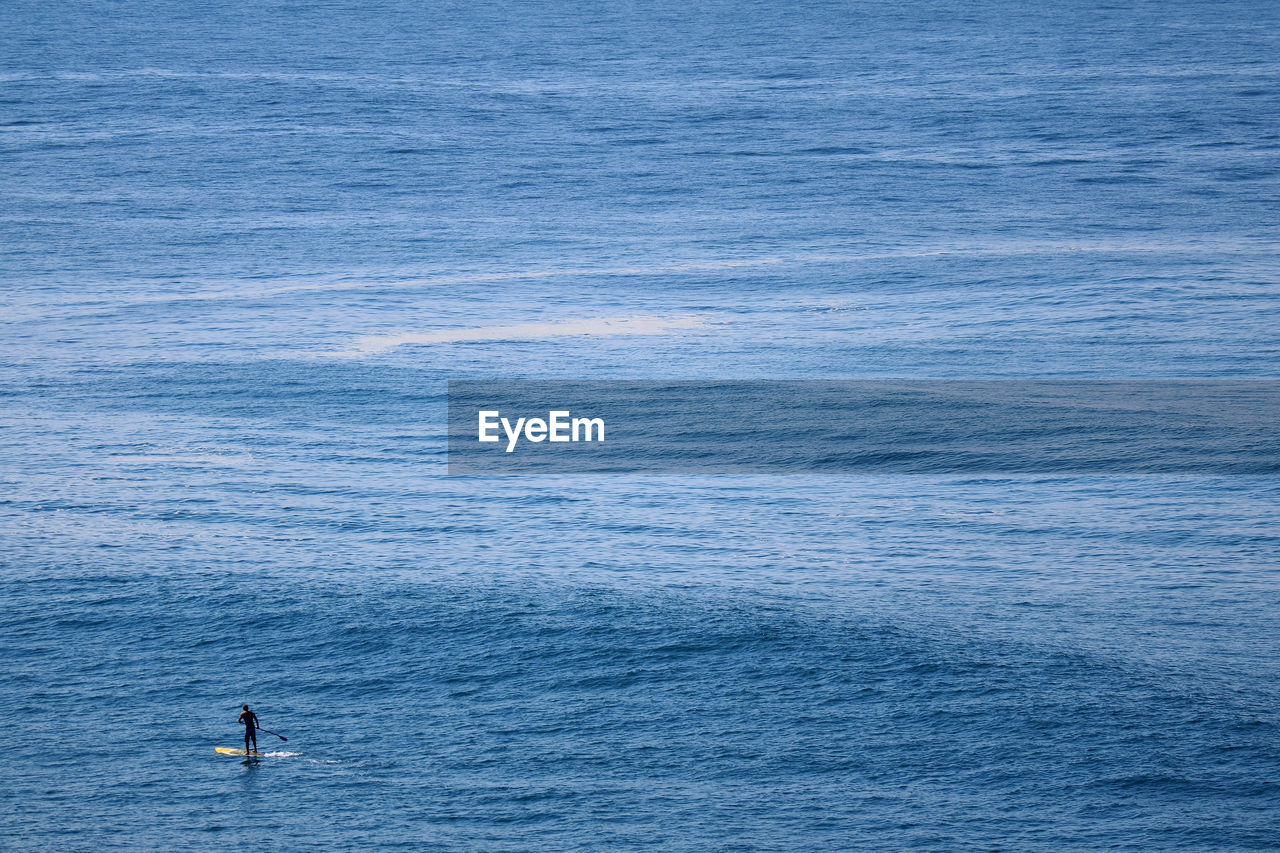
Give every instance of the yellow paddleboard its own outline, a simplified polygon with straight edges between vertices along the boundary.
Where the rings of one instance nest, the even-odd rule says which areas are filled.
[[[230,748],[226,747],[216,747],[214,752],[224,755],[246,757],[293,757],[300,756],[302,753],[277,751],[265,751],[247,752],[243,749]]]

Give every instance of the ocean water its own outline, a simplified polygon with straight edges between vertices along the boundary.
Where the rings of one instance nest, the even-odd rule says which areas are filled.
[[[9,735],[0,805],[0,848],[18,850],[1280,850],[1280,480],[1264,476],[708,476],[447,476],[444,437],[446,380],[463,377],[606,379],[1276,378],[1280,371],[1280,6],[1265,2],[579,3],[9,3],[0,6],[0,713]],[[212,751],[238,744],[241,703],[289,741],[259,740],[278,755],[247,762]]]

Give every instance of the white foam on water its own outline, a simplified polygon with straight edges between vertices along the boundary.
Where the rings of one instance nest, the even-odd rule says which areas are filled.
[[[669,317],[649,316],[579,319],[472,328],[458,328],[358,337],[348,350],[324,354],[336,357],[357,357],[384,353],[402,346],[498,341],[535,341],[563,337],[587,336],[604,337],[666,334],[678,330],[707,328],[709,324],[702,318],[690,315]]]

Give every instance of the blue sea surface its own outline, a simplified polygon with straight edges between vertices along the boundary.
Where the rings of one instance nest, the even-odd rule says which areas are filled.
[[[1280,5],[1270,2],[733,2],[201,3],[5,0],[0,15],[0,715],[7,732],[0,848],[18,850],[1280,850],[1280,478],[1224,475],[647,475],[447,476],[445,419],[447,379],[1277,379],[1280,370]],[[242,703],[289,742],[262,734],[258,761],[215,755],[214,746],[239,746]]]

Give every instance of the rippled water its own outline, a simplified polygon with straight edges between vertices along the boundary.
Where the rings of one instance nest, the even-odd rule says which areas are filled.
[[[1274,4],[808,4],[726,3],[599,6],[550,1],[530,4],[8,4],[0,13],[0,716],[10,726],[9,773],[0,791],[0,846],[23,850],[420,849],[1275,849],[1280,838],[1276,478],[1193,476],[446,477],[444,380],[461,376],[608,378],[1276,377],[1280,335],[1278,24]],[[245,701],[300,755],[242,763],[212,750],[240,742],[234,716]]]

